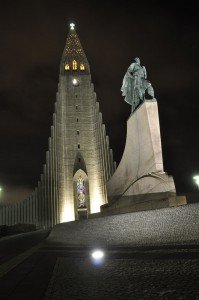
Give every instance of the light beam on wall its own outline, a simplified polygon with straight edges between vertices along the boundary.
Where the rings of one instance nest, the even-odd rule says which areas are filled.
[[[61,223],[66,222],[73,221],[75,220],[74,209],[74,205],[72,201],[67,201],[66,199],[64,206],[63,204],[63,209],[61,213],[60,220]]]
[[[96,187],[95,185],[91,194],[90,208],[91,212],[91,213],[95,213],[100,212],[100,206],[104,204],[106,202],[104,201],[103,201],[101,189],[96,184]]]

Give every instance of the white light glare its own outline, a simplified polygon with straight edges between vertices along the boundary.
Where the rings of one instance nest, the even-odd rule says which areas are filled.
[[[70,29],[73,30],[74,30],[75,24],[73,23],[70,24]]]
[[[0,191],[1,193],[2,189],[0,186]]]
[[[96,260],[99,260],[103,258],[104,256],[104,252],[100,250],[95,250],[92,254],[92,258]]]
[[[193,178],[195,181],[199,189],[199,175],[196,176],[193,177]]]
[[[78,83],[78,81],[75,77],[72,81],[73,85],[77,85]]]

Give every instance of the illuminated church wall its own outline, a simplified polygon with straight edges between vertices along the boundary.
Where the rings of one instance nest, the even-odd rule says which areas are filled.
[[[9,206],[0,207],[0,224],[29,223],[34,223],[40,226],[45,226],[49,227],[61,222],[71,221],[77,218],[77,201],[74,186],[75,177],[82,169],[82,175],[88,188],[89,195],[87,195],[88,207],[88,213],[94,213],[100,211],[100,206],[107,202],[106,184],[107,180],[111,177],[115,169],[112,151],[109,147],[109,139],[106,134],[106,130],[102,120],[102,115],[99,111],[99,104],[96,99],[96,95],[94,91],[94,87],[91,81],[90,68],[86,57],[76,33],[72,25],[69,32],[60,65],[60,71],[58,89],[53,117],[53,124],[51,127],[51,136],[49,139],[49,148],[46,154],[46,163],[43,167],[43,173],[41,176],[37,187],[31,196],[20,204]]]

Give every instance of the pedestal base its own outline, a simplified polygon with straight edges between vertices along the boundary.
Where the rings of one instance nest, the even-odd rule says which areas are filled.
[[[127,122],[127,134],[126,143],[122,159],[118,167],[112,177],[107,183],[108,204],[101,207],[101,211],[112,208],[121,210],[127,212],[132,211],[161,208],[170,206],[170,197],[176,197],[176,192],[173,177],[168,175],[164,172],[163,165],[160,131],[157,101],[155,100],[146,101],[131,115]],[[182,200],[183,204],[187,201]]]

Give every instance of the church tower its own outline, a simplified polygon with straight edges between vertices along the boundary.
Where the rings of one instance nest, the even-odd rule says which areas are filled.
[[[55,112],[53,115],[53,124],[51,127],[51,136],[49,139],[49,148],[46,154],[46,163],[43,167],[43,173],[32,195],[27,199],[20,203],[13,205],[0,207],[0,224],[31,223],[41,226],[50,227],[58,223],[63,222],[86,218],[88,214],[95,213],[100,211],[100,206],[107,203],[107,198],[106,183],[115,171],[115,166],[112,151],[109,147],[109,139],[106,133],[105,126],[102,121],[102,115],[99,111],[99,107],[91,80],[90,67],[87,59],[75,30],[75,25],[71,23],[66,43],[61,60],[58,90],[56,97]]]
[[[112,150],[109,147],[109,140],[106,134],[105,127],[102,123],[102,116],[99,110],[99,104],[96,100],[96,96],[93,85],[91,81],[90,67],[87,59],[75,30],[74,24],[71,24],[65,47],[63,53],[60,66],[60,73],[57,97],[56,110],[56,123],[57,137],[56,139],[58,155],[59,175],[59,192],[60,222],[77,219],[86,213],[94,213],[99,211],[101,205],[107,203],[106,187],[106,183],[113,173],[114,169]]]

